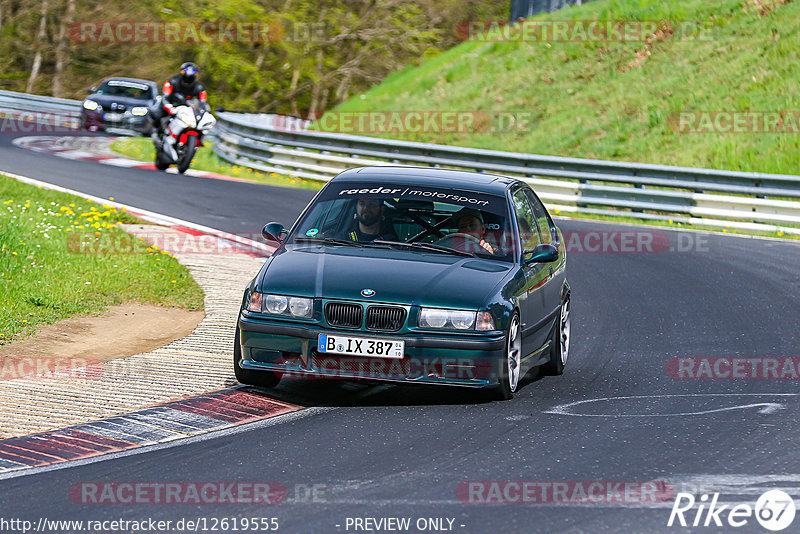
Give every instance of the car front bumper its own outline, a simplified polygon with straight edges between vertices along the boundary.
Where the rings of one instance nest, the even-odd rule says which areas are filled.
[[[242,353],[241,368],[249,370],[277,371],[305,378],[361,378],[395,382],[473,387],[491,386],[497,383],[500,366],[505,364],[505,335],[501,332],[440,335],[419,332],[391,333],[332,330],[317,324],[287,323],[257,319],[240,315],[238,323]],[[382,339],[396,339],[405,341],[405,353],[403,359],[350,356],[339,356],[316,352],[318,334],[337,334],[347,336]]]
[[[81,127],[86,130],[91,131],[102,131],[109,129],[130,130],[142,134],[149,134],[152,128],[147,116],[136,116],[125,114],[120,120],[114,121],[109,121],[104,119],[104,113],[82,109],[81,112]]]

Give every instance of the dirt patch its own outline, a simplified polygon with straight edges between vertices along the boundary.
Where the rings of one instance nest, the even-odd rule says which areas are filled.
[[[109,306],[104,315],[67,318],[57,323],[42,327],[36,334],[0,347],[0,361],[10,358],[18,359],[35,358],[54,358],[62,362],[74,359],[77,366],[85,359],[105,361],[153,350],[190,334],[204,317],[206,312],[131,303]]]

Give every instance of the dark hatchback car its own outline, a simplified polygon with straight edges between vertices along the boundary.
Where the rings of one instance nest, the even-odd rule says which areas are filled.
[[[497,398],[510,399],[526,372],[539,365],[549,374],[561,374],[567,361],[570,336],[570,288],[565,275],[566,259],[562,235],[534,191],[525,182],[507,177],[439,169],[399,167],[367,167],[344,171],[328,183],[309,204],[288,233],[279,222],[266,225],[263,234],[280,245],[245,290],[237,327],[234,351],[235,374],[240,383],[275,387],[284,374],[303,377],[365,379],[494,389]]]
[[[105,80],[97,87],[89,88],[90,95],[83,102],[80,121],[81,128],[90,131],[103,131],[111,129],[133,131],[143,135],[150,135],[152,128],[147,118],[148,110],[154,103],[158,95],[158,87],[156,83],[151,81],[131,78],[110,78]]]

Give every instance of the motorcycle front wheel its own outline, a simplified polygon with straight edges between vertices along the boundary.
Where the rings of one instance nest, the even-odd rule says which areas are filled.
[[[196,150],[197,138],[193,136],[189,136],[185,144],[179,157],[179,160],[177,164],[178,172],[182,174],[188,170]]]

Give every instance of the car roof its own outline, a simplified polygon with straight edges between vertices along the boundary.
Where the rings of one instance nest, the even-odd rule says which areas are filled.
[[[336,176],[332,181],[341,182],[381,182],[385,181],[397,184],[412,185],[426,185],[447,188],[470,190],[504,195],[507,188],[520,180],[505,176],[457,170],[423,167],[397,166],[382,166],[378,167],[364,167],[349,169]]]
[[[110,77],[105,79],[101,82],[103,83],[114,80],[121,81],[134,82],[148,85],[157,87],[157,84],[154,82],[149,80],[132,78],[124,77]]]

